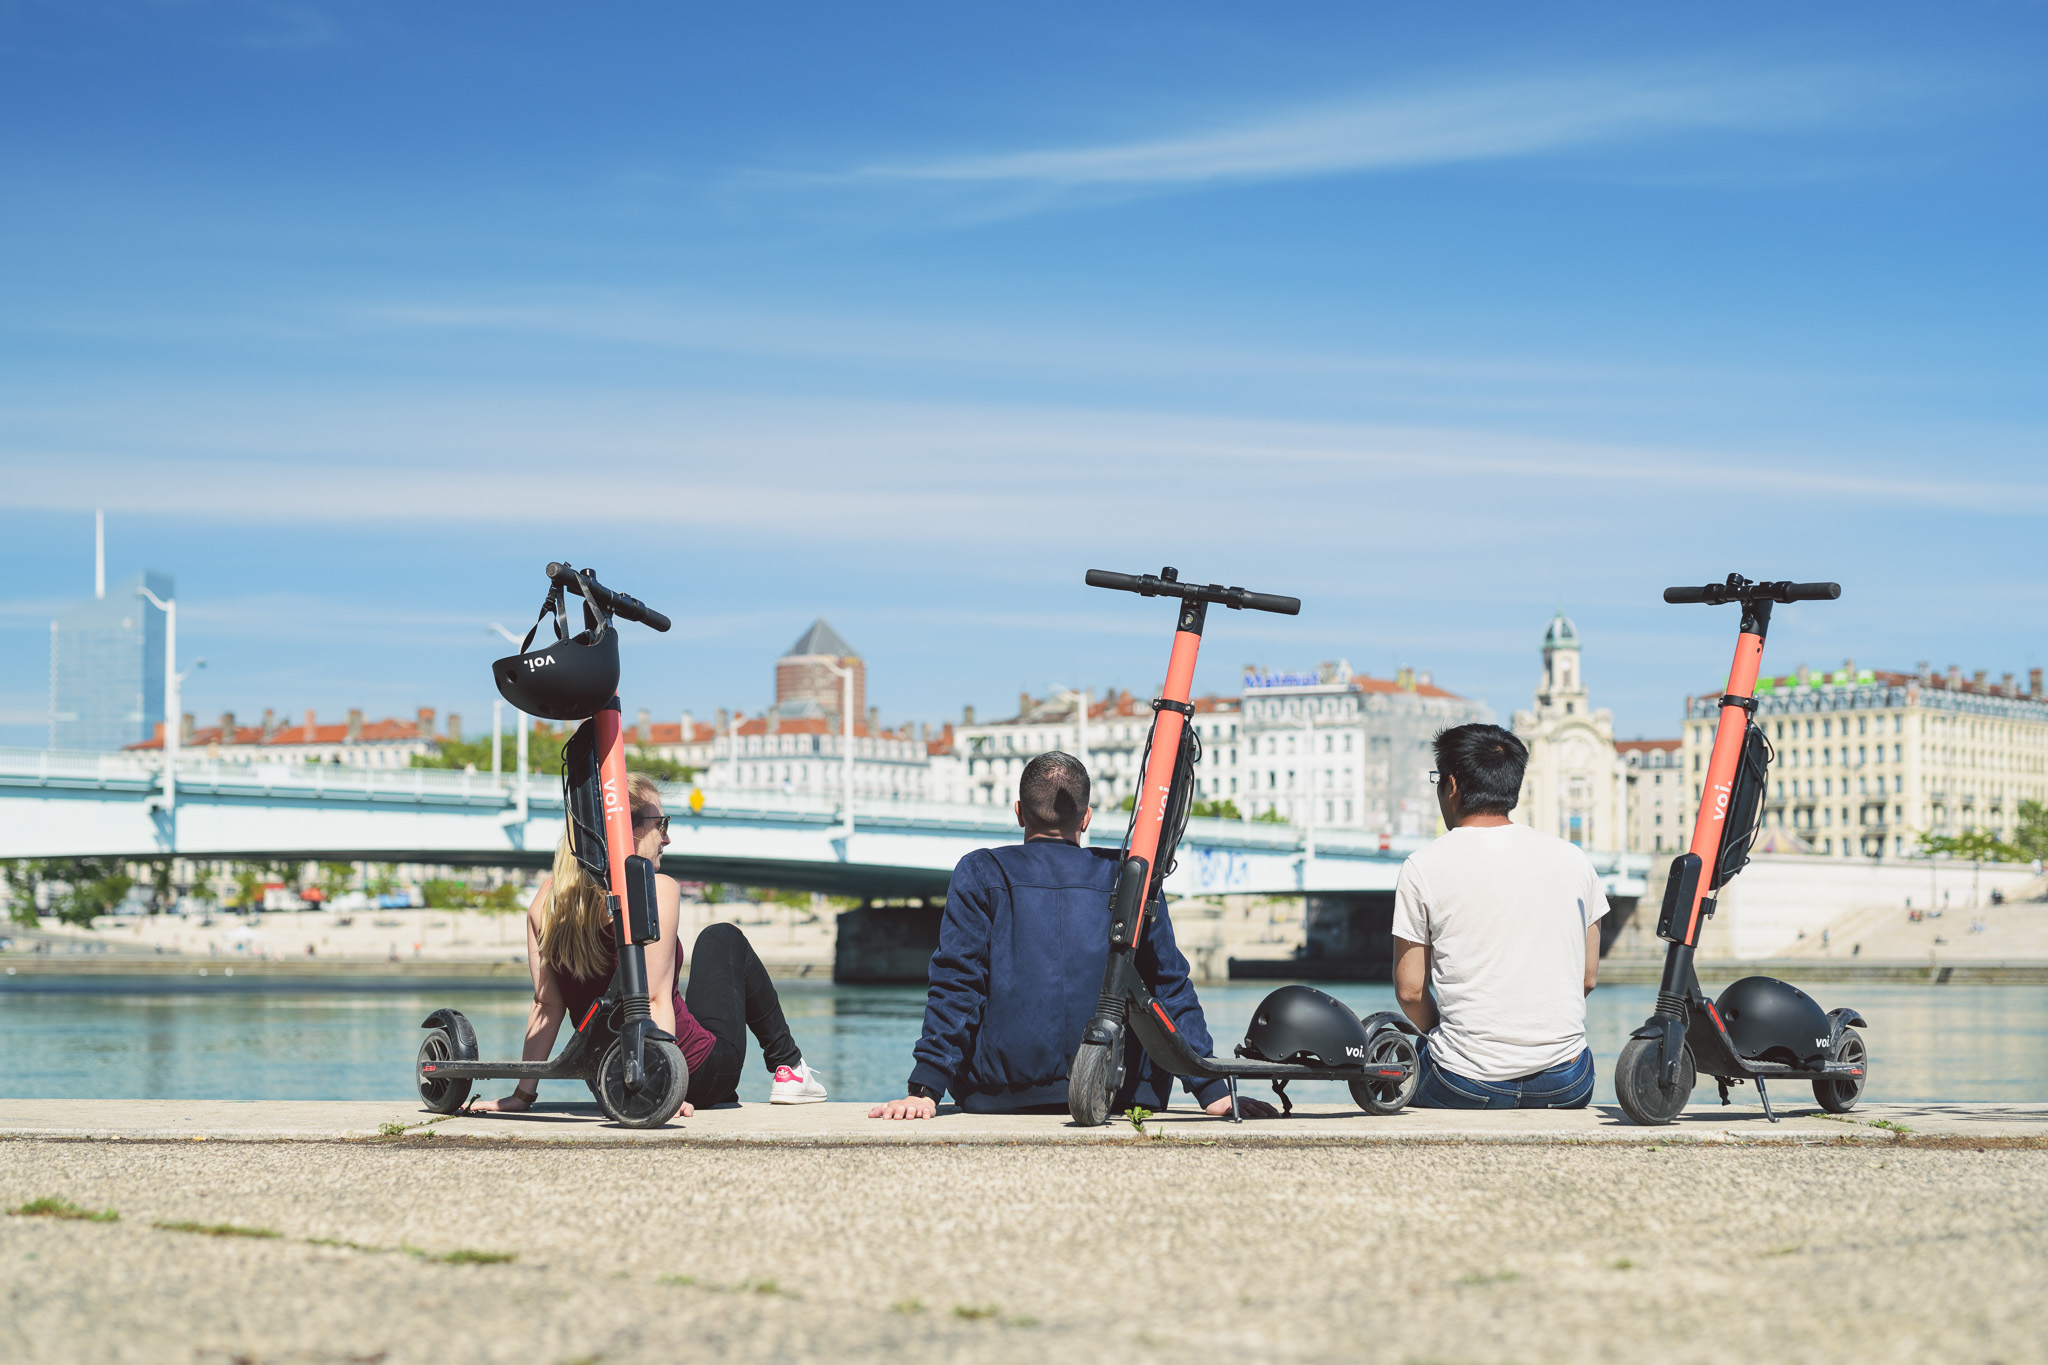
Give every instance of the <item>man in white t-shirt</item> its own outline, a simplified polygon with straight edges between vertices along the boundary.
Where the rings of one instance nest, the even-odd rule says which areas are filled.
[[[1510,821],[1529,756],[1524,744],[1498,725],[1469,724],[1446,730],[1435,738],[1437,791],[1447,833],[1407,858],[1398,881],[1393,923],[1396,994],[1404,1013],[1425,1033],[1422,1074],[1412,1105],[1451,1108],[1584,1108],[1592,1092],[1595,1071],[1585,1037],[1585,996],[1595,988],[1599,961],[1599,921],[1608,908],[1598,876],[1585,852],[1569,842]]]

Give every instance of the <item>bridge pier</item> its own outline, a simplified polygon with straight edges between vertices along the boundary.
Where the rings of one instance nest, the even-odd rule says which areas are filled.
[[[1346,981],[1386,981],[1392,977],[1391,928],[1395,893],[1390,890],[1311,894],[1306,897],[1305,942],[1295,957],[1279,959],[1230,959],[1228,978]]]
[[[837,915],[833,978],[836,984],[927,984],[929,961],[938,944],[943,905],[919,900],[899,905],[868,903]]]

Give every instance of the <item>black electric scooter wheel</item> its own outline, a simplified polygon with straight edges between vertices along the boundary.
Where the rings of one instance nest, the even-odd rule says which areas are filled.
[[[1116,1079],[1112,1049],[1107,1045],[1084,1042],[1078,1048],[1070,1070],[1069,1085],[1069,1112],[1075,1123],[1083,1128],[1105,1125],[1110,1117]]]
[[[1379,1065],[1403,1065],[1409,1069],[1404,1079],[1360,1078],[1349,1081],[1349,1090],[1354,1101],[1367,1113],[1382,1116],[1397,1113],[1409,1103],[1420,1083],[1419,1052],[1414,1038],[1396,1026],[1384,1024],[1368,1038],[1366,1063],[1369,1068]]]
[[[690,1074],[678,1044],[671,1041],[649,1040],[643,1046],[644,1077],[638,1092],[628,1093],[625,1082],[625,1042],[615,1039],[604,1055],[594,1086],[600,1106],[609,1118],[624,1127],[641,1128],[659,1127],[669,1122],[682,1107]]]
[[[1849,1063],[1861,1067],[1863,1074],[1853,1078],[1816,1079],[1813,1083],[1815,1097],[1820,1106],[1829,1113],[1842,1114],[1854,1108],[1868,1080],[1868,1051],[1861,1034],[1851,1026],[1839,1025],[1831,1042],[1828,1055],[1831,1062]]]
[[[470,1095],[473,1082],[468,1078],[452,1078],[428,1075],[418,1070],[420,1064],[440,1063],[455,1060],[455,1047],[447,1029],[436,1028],[427,1031],[417,1055],[416,1080],[422,1102],[430,1111],[442,1114],[451,1114],[459,1111]]]
[[[1616,1064],[1615,1087],[1617,1100],[1628,1118],[1638,1125],[1655,1126],[1672,1123],[1686,1105],[1697,1079],[1694,1061],[1689,1047],[1683,1048],[1675,1084],[1667,1086],[1661,1080],[1657,1042],[1652,1039],[1631,1038],[1622,1050]]]

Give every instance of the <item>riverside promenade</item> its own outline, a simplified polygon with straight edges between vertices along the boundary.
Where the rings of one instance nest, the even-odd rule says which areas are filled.
[[[532,1116],[442,1119],[396,1102],[0,1101],[0,1200],[10,1210],[53,1199],[111,1221],[24,1215],[0,1218],[0,1357],[53,1360],[670,1362],[678,1358],[1151,1361],[1223,1354],[1248,1359],[1385,1361],[2042,1361],[2048,1349],[2048,1105],[1881,1105],[1833,1121],[1785,1093],[1786,1122],[1771,1126],[1753,1106],[1696,1105],[1670,1129],[1634,1129],[1613,1112],[1363,1115],[1334,1106],[1304,1106],[1292,1120],[1234,1125],[1175,1109],[1146,1123],[1078,1131],[1061,1114],[881,1124],[855,1104],[721,1107],[650,1133],[612,1129],[589,1105],[545,1104]]]

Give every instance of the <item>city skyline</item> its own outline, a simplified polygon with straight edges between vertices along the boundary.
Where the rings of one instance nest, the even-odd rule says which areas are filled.
[[[47,622],[90,590],[92,509],[108,509],[110,578],[150,567],[178,576],[189,711],[484,709],[493,620],[523,630],[547,559],[568,555],[678,618],[674,634],[626,637],[628,704],[664,715],[754,702],[758,663],[820,614],[863,649],[886,717],[935,720],[1053,686],[1154,688],[1165,656],[1159,607],[1082,589],[1085,568],[1182,572],[1305,599],[1298,620],[1217,616],[1199,688],[1227,692],[1244,662],[1294,670],[1339,656],[1380,677],[1412,666],[1508,715],[1537,679],[1541,624],[1563,607],[1585,632],[1587,677],[1622,738],[1673,734],[1686,695],[1720,674],[1726,623],[1710,610],[1662,606],[1660,588],[1728,574],[1842,581],[1843,600],[1779,613],[1773,666],[1985,669],[1994,678],[2048,663],[2038,621],[2048,590],[2030,534],[2043,509],[2043,21],[2031,11],[1656,14],[1596,5],[1447,16],[1309,8],[1278,18],[1173,11],[636,16],[605,28],[514,3],[485,27],[398,5],[17,9],[0,26],[0,170],[8,190],[0,268],[0,743],[47,742]]]

